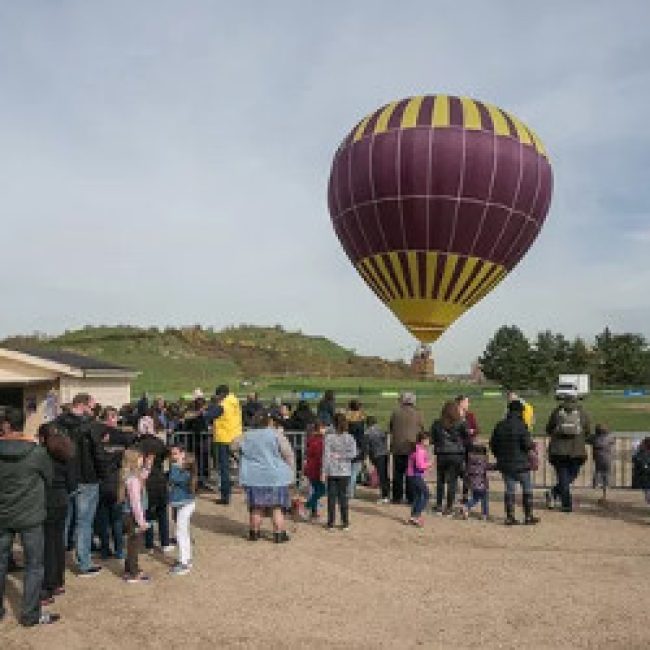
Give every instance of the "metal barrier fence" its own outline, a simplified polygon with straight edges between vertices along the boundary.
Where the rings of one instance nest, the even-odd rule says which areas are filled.
[[[212,452],[212,432],[207,431],[199,432],[178,431],[169,433],[167,437],[167,445],[180,444],[188,451],[194,453],[197,463],[197,473],[199,484],[206,488],[217,481],[218,471]],[[302,478],[302,468],[304,459],[305,441],[306,433],[297,431],[285,431],[284,434],[293,448],[296,460],[295,477],[296,486]]]
[[[218,473],[212,454],[212,433],[206,431],[201,433],[189,432],[173,432],[168,435],[168,444],[181,444],[196,456],[199,482],[205,486],[215,482]],[[629,435],[614,435],[615,444],[612,455],[612,470],[610,478],[610,488],[630,488],[632,483],[632,458],[635,446],[645,434]],[[548,439],[538,437],[539,467],[533,474],[533,485],[538,488],[551,487],[555,482],[555,472],[547,456]],[[292,446],[296,457],[295,480],[297,486],[301,482],[305,451],[305,432],[287,430],[284,434]],[[588,457],[574,484],[577,487],[591,487],[594,470],[594,464],[590,446],[587,446]]]

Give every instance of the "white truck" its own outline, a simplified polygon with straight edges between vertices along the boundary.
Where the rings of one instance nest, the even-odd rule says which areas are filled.
[[[590,376],[587,374],[560,374],[558,378],[558,382],[555,393],[556,397],[560,398],[565,397],[573,397],[581,399],[587,396],[590,390]]]

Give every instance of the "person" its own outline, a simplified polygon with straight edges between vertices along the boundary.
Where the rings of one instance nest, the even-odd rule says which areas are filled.
[[[472,442],[478,438],[480,432],[476,416],[470,409],[470,403],[468,395],[460,394],[454,399],[458,405],[461,417],[465,423],[467,431],[467,441],[465,459],[465,469],[463,476],[462,498],[461,502],[465,504],[468,498],[470,487],[469,478],[467,474],[468,460],[467,454]]]
[[[323,481],[327,487],[327,506],[328,510],[327,527],[330,531],[334,528],[336,513],[336,505],[339,504],[342,529],[349,530],[348,488],[351,472],[351,463],[358,453],[355,441],[348,431],[348,423],[344,414],[336,413],[333,420],[334,430],[325,434],[322,465]]]
[[[632,488],[643,490],[646,503],[650,504],[650,436],[642,440],[634,454],[632,459],[633,463]]]
[[[365,440],[364,429],[365,415],[362,409],[362,403],[358,400],[354,399],[349,402],[346,418],[348,423],[348,431],[355,441],[357,448],[357,456],[352,460],[350,480],[348,487],[348,499],[353,499],[355,495],[358,478],[362,468],[365,456]]]
[[[46,449],[52,463],[53,475],[52,483],[46,487],[46,517],[43,528],[44,536],[44,575],[41,593],[41,605],[48,605],[54,603],[54,597],[64,594],[65,570],[65,546],[64,533],[69,494],[74,490],[75,485],[74,468],[71,462],[75,452],[75,447],[71,439],[51,421],[40,426],[38,432],[39,443]]]
[[[373,416],[368,416],[366,422],[366,444],[370,461],[376,469],[379,482],[380,496],[378,503],[385,504],[390,503],[390,480],[388,474],[388,442],[386,433],[378,426],[377,419]]]
[[[408,462],[408,457],[412,448],[416,441],[417,434],[422,432],[424,428],[422,417],[416,406],[416,395],[411,392],[405,392],[400,395],[397,408],[391,415],[389,427],[393,459],[392,490],[392,497],[393,503],[401,503],[404,497],[409,504],[413,504],[413,495],[409,483],[406,479],[406,473]]]
[[[471,495],[463,506],[462,514],[464,519],[468,519],[471,512],[474,506],[479,503],[481,504],[481,515],[483,520],[487,521],[489,517],[489,487],[488,470],[494,468],[488,461],[488,455],[487,448],[476,441],[472,441],[469,445],[466,458],[467,466],[465,474],[467,476],[469,488],[471,489]]]
[[[308,427],[316,422],[316,418],[309,404],[306,400],[300,400],[297,405],[291,416],[291,423],[287,430],[296,431],[307,431]]]
[[[229,389],[227,385],[223,384],[218,386],[215,392],[221,412],[213,421],[213,437],[219,469],[220,481],[220,497],[219,504],[229,505],[231,498],[230,460],[231,446],[235,439],[242,435],[242,410],[239,400]]]
[[[273,542],[278,543],[289,542],[289,537],[286,531],[283,511],[289,510],[291,506],[289,487],[294,481],[294,466],[295,461],[291,445],[281,431],[273,428],[271,415],[266,412],[259,412],[254,423],[254,428],[247,431],[240,437],[233,441],[233,447],[240,452],[239,483],[245,489],[249,513],[249,540],[255,542],[261,538],[261,522],[263,513],[270,510],[273,524]]]
[[[321,498],[326,492],[325,485],[322,480],[322,463],[323,457],[324,437],[327,427],[324,421],[318,420],[312,431],[307,436],[306,443],[305,464],[303,470],[304,474],[310,482],[311,490],[310,496],[305,503],[305,508],[310,514],[312,521],[317,521],[319,516],[318,514],[319,502]]]
[[[430,443],[430,437],[428,433],[424,432],[420,432],[417,436],[413,451],[409,456],[407,471],[407,475],[411,482],[414,498],[409,523],[421,528],[424,524],[422,514],[426,508],[429,500],[430,493],[424,477],[426,472],[430,469],[431,463],[428,452],[428,447]]]
[[[5,433],[0,439],[0,621],[5,615],[4,596],[9,557],[14,535],[19,535],[25,560],[20,624],[27,627],[54,623],[60,619],[60,615],[41,611],[40,596],[44,574],[44,539],[43,524],[46,519],[46,489],[51,486],[53,477],[52,463],[45,449],[38,445],[31,437],[23,435],[23,412],[11,408],[5,415]]]
[[[262,411],[264,407],[260,400],[257,392],[248,393],[245,403],[242,407],[242,418],[244,427],[249,428],[254,425],[256,415]]]
[[[588,438],[588,443],[592,448],[592,455],[594,463],[593,485],[593,489],[602,488],[602,497],[598,504],[605,505],[607,497],[607,489],[609,485],[611,471],[613,450],[615,446],[615,440],[611,435],[607,427],[601,424],[596,424],[593,435]]]
[[[165,553],[171,552],[174,548],[170,541],[169,531],[168,488],[167,482],[164,472],[164,464],[168,456],[168,449],[162,439],[156,435],[151,417],[147,415],[141,418],[138,426],[139,434],[136,440],[135,444],[142,453],[149,469],[146,481],[147,500],[146,519],[150,522],[157,522],[159,539],[161,550]],[[153,526],[149,526],[145,533],[145,546],[148,552],[153,552],[154,546],[154,535]]]
[[[437,463],[436,503],[435,510],[438,514],[452,516],[455,501],[458,478],[463,477],[467,433],[466,426],[460,414],[460,410],[456,401],[448,401],[443,405],[440,417],[433,422],[431,429]],[[443,502],[446,491],[446,506],[443,511]]]
[[[171,449],[171,462],[168,479],[169,483],[169,502],[175,516],[176,526],[176,536],[178,548],[178,560],[170,569],[170,574],[178,576],[188,574],[192,566],[192,555],[190,531],[190,519],[195,510],[195,496],[197,485],[197,475],[195,457],[179,445],[173,445]]]
[[[142,545],[143,534],[152,526],[145,518],[145,513],[147,509],[147,501],[146,480],[154,458],[150,457],[145,461],[145,457],[141,449],[133,448],[125,451],[121,470],[119,500],[122,505],[124,516],[124,531],[127,537],[126,554],[123,580],[128,583],[148,582],[149,578],[139,568],[139,555]]]
[[[138,401],[136,407],[136,411],[138,418],[142,417],[148,412],[149,408],[149,398],[147,393],[143,392],[140,399]]]
[[[94,423],[92,417],[95,400],[87,393],[80,393],[74,396],[70,410],[61,414],[54,422],[69,436],[75,445],[75,454],[73,460],[75,467],[75,489],[72,494],[74,499],[73,508],[69,504],[65,535],[67,539],[73,511],[76,518],[75,547],[80,577],[94,577],[103,569],[91,562],[91,552],[93,525],[99,500],[99,480],[97,474],[97,447],[101,433]]]
[[[508,412],[507,405],[514,401],[520,401],[524,408],[523,417],[523,422],[532,434],[535,423],[535,418],[534,409],[532,405],[521,397],[514,391],[511,390],[507,392],[506,399],[506,417]]]
[[[539,519],[533,515],[533,496],[529,454],[534,447],[531,434],[523,419],[524,409],[524,404],[518,400],[513,400],[508,405],[508,415],[496,425],[490,440],[490,447],[496,459],[496,466],[502,475],[505,485],[504,503],[506,516],[504,524],[511,526],[519,523],[515,516],[515,494],[517,482],[521,486],[523,493],[523,504],[525,516],[524,524],[533,525],[539,523]]]
[[[325,391],[322,398],[318,404],[317,409],[316,417],[324,422],[328,426],[333,425],[335,412],[336,412],[335,398],[335,394],[333,390],[330,389]]]
[[[547,507],[551,509],[557,500],[561,499],[561,508],[563,512],[570,513],[573,509],[571,487],[587,457],[586,448],[586,441],[590,434],[590,419],[586,412],[579,404],[575,395],[564,394],[557,397],[559,404],[550,415],[546,428],[546,432],[550,439],[548,450],[549,460],[555,470],[557,482],[553,488],[545,494]]]
[[[122,510],[117,498],[120,471],[124,449],[134,443],[134,436],[121,430],[118,426],[118,410],[112,407],[107,407],[102,414],[102,422],[105,427],[101,434],[101,438],[96,449],[96,468],[99,481],[99,498],[96,516],[96,526],[100,539],[102,560],[112,557],[123,560],[123,522]],[[110,544],[111,534],[113,541],[113,550],[111,551]]]

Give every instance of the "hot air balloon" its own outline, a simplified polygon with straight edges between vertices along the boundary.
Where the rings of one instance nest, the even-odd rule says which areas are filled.
[[[340,145],[334,157],[329,181],[328,200],[333,227],[348,257],[368,285],[420,342],[434,342],[452,323],[487,294],[517,265],[537,236],[548,212],[552,190],[552,172],[544,146],[536,134],[515,116],[489,104],[464,97],[429,95],[408,98],[383,106],[359,122]]]

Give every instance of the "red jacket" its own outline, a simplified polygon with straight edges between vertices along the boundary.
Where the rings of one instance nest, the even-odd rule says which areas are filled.
[[[311,434],[307,437],[304,470],[304,475],[312,481],[320,481],[321,475],[323,454],[324,438],[323,434]]]

